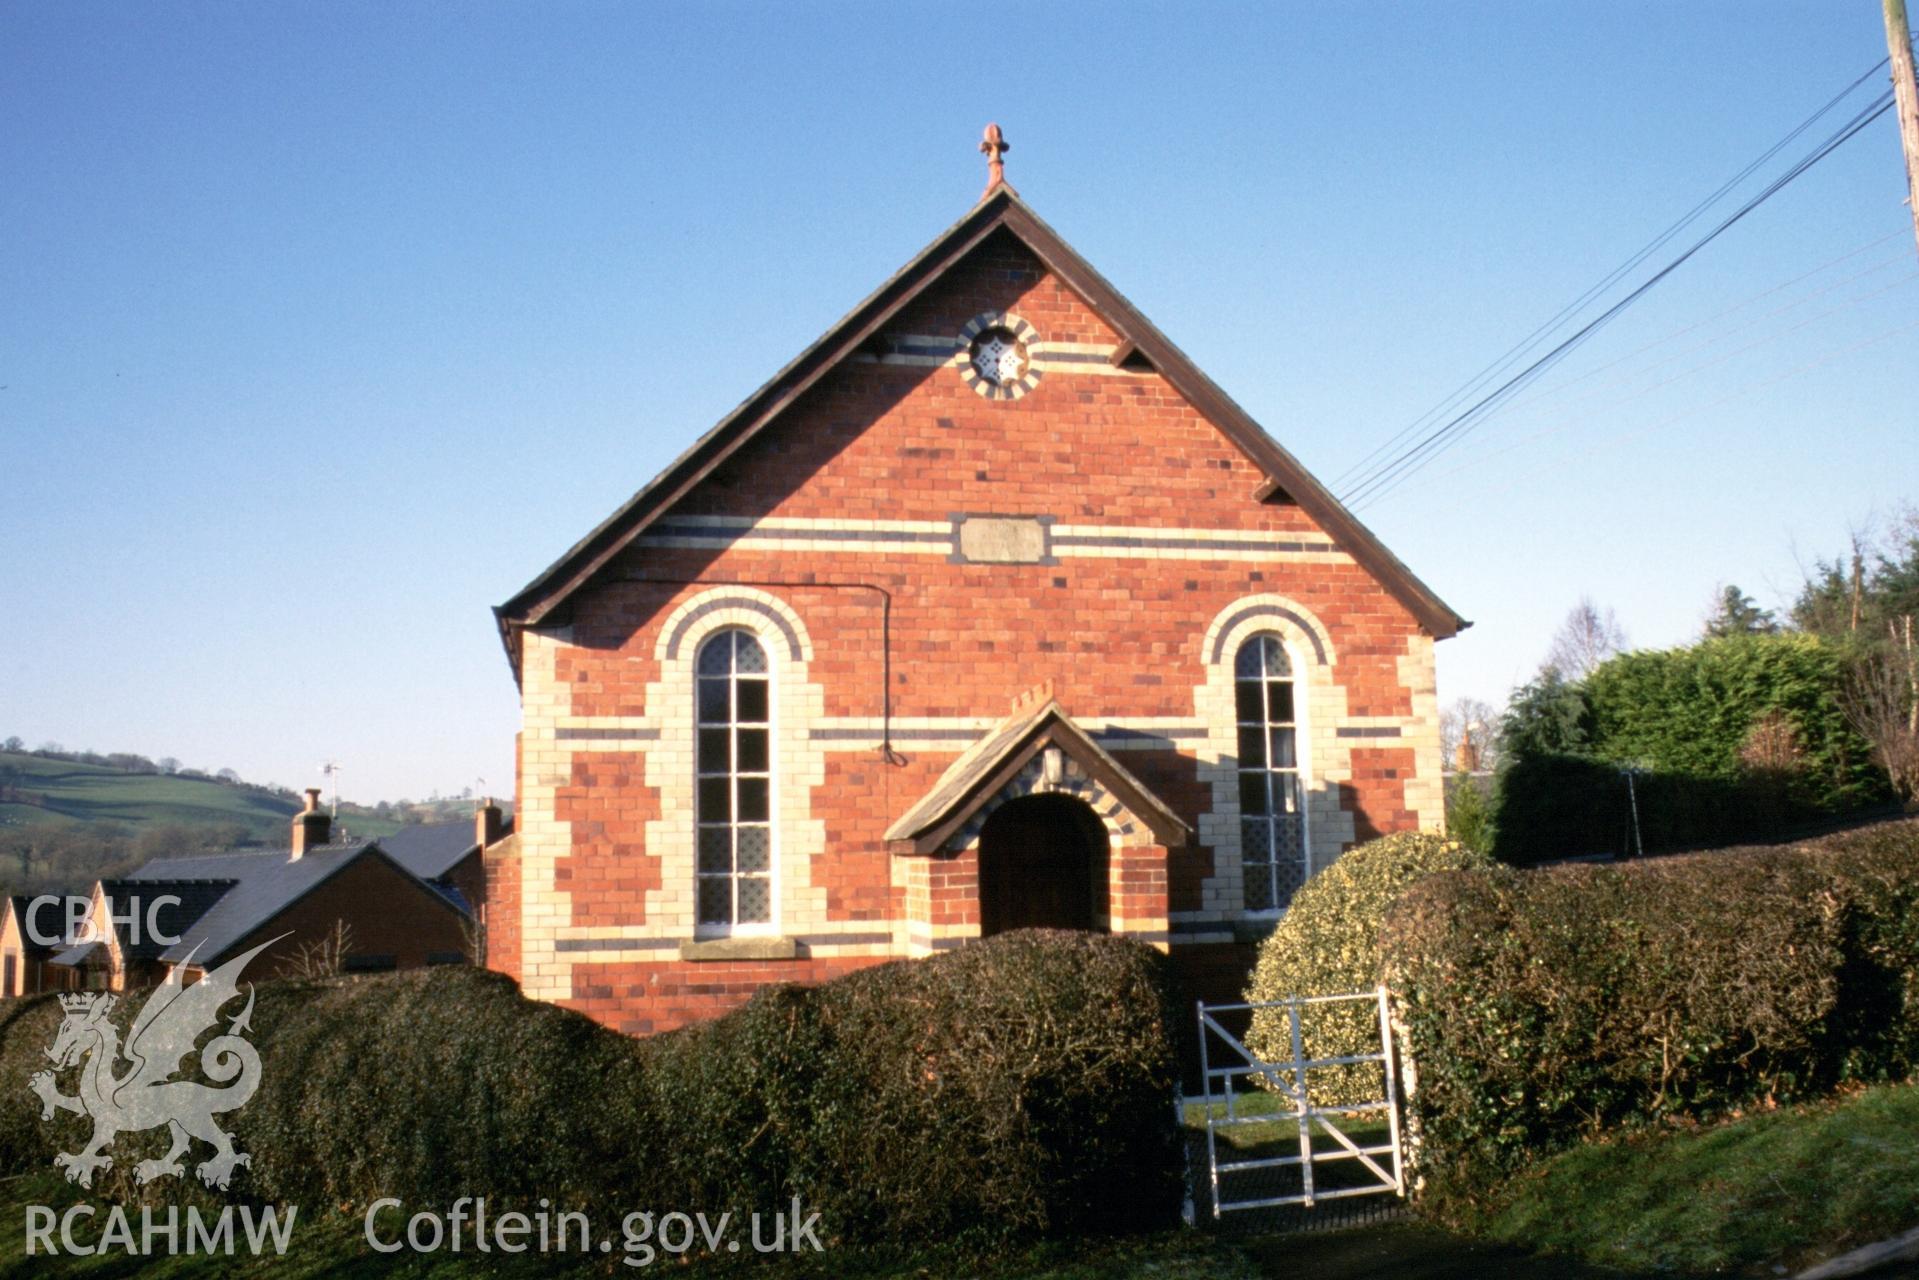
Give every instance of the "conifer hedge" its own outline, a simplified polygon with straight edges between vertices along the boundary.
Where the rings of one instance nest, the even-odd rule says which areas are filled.
[[[498,1208],[538,1201],[617,1217],[633,1210],[748,1213],[786,1208],[795,1195],[821,1214],[821,1239],[859,1241],[1064,1234],[1163,1226],[1176,1216],[1181,1195],[1170,974],[1163,955],[1133,942],[1088,934],[1024,931],[927,959],[887,963],[817,987],[768,987],[731,1015],[667,1034],[634,1040],[554,1005],[526,1000],[503,975],[448,967],[356,980],[261,985],[252,1038],[264,1059],[260,1092],[228,1120],[253,1165],[234,1180],[234,1194],[325,1209],[396,1195],[410,1207],[443,1210],[460,1196],[485,1196]],[[0,1172],[38,1168],[84,1139],[84,1126],[70,1115],[45,1124],[25,1084],[61,1015],[49,996],[0,1013]],[[120,1137],[102,1191],[133,1199],[132,1163],[164,1149],[164,1134]]]
[[[1907,821],[1791,847],[1726,850],[1613,866],[1570,865],[1525,872],[1504,867],[1433,875],[1406,892],[1388,918],[1382,946],[1417,1078],[1412,1103],[1423,1144],[1422,1168],[1437,1191],[1469,1195],[1544,1151],[1619,1125],[1724,1114],[1747,1106],[1823,1094],[1848,1081],[1905,1078],[1919,1066],[1919,824]]]

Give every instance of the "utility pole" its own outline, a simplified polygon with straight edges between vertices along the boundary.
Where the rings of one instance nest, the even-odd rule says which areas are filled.
[[[1914,223],[1916,243],[1919,243],[1919,85],[1915,85],[1915,73],[1905,0],[1883,0],[1884,16],[1902,147],[1908,176],[1909,195],[1908,204]]]

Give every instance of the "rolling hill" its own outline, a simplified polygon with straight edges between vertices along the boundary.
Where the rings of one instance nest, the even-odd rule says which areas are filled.
[[[286,840],[288,819],[300,805],[284,793],[246,783],[230,784],[210,779],[169,774],[127,772],[111,767],[21,753],[0,752],[0,828],[72,823],[106,823],[138,828],[161,825],[244,828],[244,839],[272,843]],[[357,835],[380,836],[398,829],[399,824],[353,806],[342,806],[341,819]]]

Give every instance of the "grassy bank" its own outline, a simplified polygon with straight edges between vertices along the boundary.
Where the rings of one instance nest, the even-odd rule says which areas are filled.
[[[1769,1272],[1774,1266],[1797,1267],[1919,1225],[1919,1084],[1868,1088],[1842,1098],[1756,1114],[1710,1128],[1640,1135],[1568,1150],[1510,1183],[1500,1205],[1475,1225],[1489,1238],[1638,1270]]]
[[[1626,1280],[1622,1273],[1463,1239],[1410,1224],[1315,1235],[1222,1237],[1205,1231],[1179,1230],[1117,1239],[1060,1241],[992,1254],[950,1247],[840,1249],[802,1257],[718,1256],[639,1268],[622,1265],[619,1255],[511,1259],[494,1254],[376,1255],[365,1242],[359,1213],[339,1210],[300,1213],[285,1257],[26,1257],[23,1225],[29,1204],[65,1208],[85,1198],[58,1177],[38,1174],[0,1181],[0,1280],[287,1280],[398,1276],[429,1280],[466,1280],[470,1277],[563,1277],[567,1279],[660,1272],[721,1280],[880,1280],[891,1277],[933,1280],[1250,1280],[1311,1275],[1316,1280],[1367,1280],[1384,1274],[1403,1280]],[[397,1219],[386,1219],[381,1231],[398,1229]]]

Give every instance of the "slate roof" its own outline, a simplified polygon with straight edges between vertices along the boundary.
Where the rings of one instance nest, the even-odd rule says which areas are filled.
[[[102,881],[100,885],[107,899],[120,952],[128,960],[160,959],[168,945],[155,940],[155,934],[167,938],[181,937],[240,882],[231,878],[162,879],[150,876]],[[173,897],[179,900],[152,906],[154,898]],[[125,911],[130,899],[135,910]]]
[[[48,963],[64,966],[80,966],[102,949],[103,943],[95,941],[80,944],[66,948],[51,958]]]
[[[46,945],[35,942],[26,930],[28,910],[33,900],[31,895],[10,895],[9,905],[19,928],[23,952],[28,957],[46,956],[60,949],[58,944]],[[43,909],[36,924],[42,924],[51,917],[48,909]],[[61,918],[55,926],[64,931],[65,921]]]
[[[231,886],[179,934],[180,940],[159,953],[159,958],[174,964],[192,957],[196,966],[217,962],[230,949],[335,874],[363,856],[378,858],[418,881],[452,909],[471,915],[470,907],[456,890],[426,879],[386,853],[378,840],[364,840],[314,847],[295,860],[288,850],[249,851],[154,860],[125,879],[142,887],[228,877]]]
[[[661,472],[658,476],[494,613],[518,680],[519,632],[558,610],[603,567],[737,451],[771,424],[817,381],[872,339],[894,316],[994,234],[1015,236],[1120,336],[1123,358],[1142,358],[1265,473],[1266,480],[1248,500],[1294,502],[1412,613],[1435,638],[1447,638],[1470,625],[1397,559],[1369,529],[1010,189],[1002,183],[991,190],[963,217]]]
[[[944,841],[1047,746],[1057,746],[1153,832],[1157,840],[1169,847],[1183,847],[1191,841],[1192,829],[1067,715],[1055,699],[1046,698],[1017,709],[954,760],[933,787],[887,829],[884,838],[894,852],[930,852]]]
[[[422,879],[432,880],[446,874],[477,847],[475,823],[469,819],[405,826],[388,836],[378,838],[379,847],[397,862]]]

